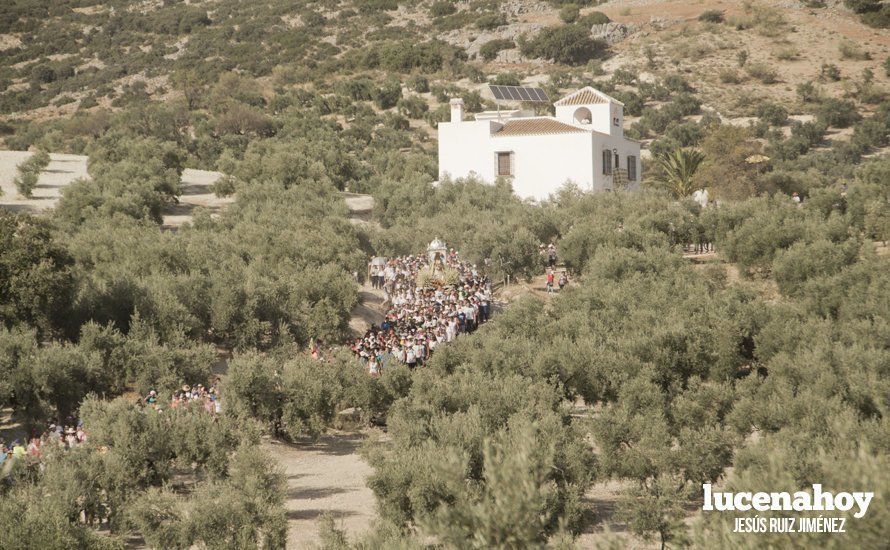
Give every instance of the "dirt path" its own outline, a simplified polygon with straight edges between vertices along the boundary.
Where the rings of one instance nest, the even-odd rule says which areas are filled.
[[[344,200],[350,212],[349,221],[356,225],[370,225],[380,229],[379,223],[372,219],[374,204],[374,200],[372,196],[347,192],[342,192]]]
[[[88,157],[83,155],[60,154],[50,153],[50,163],[39,175],[37,186],[30,199],[20,196],[14,184],[14,180],[17,175],[17,166],[35,153],[20,151],[0,151],[0,207],[15,212],[40,213],[53,209],[61,196],[62,190],[78,178],[89,178],[87,170]],[[234,197],[218,198],[213,192],[213,183],[223,175],[219,172],[190,169],[184,169],[181,179],[181,193],[178,204],[167,207],[163,213],[163,228],[174,230],[192,220],[196,208],[201,207],[209,209],[212,214],[217,214],[228,204],[234,201]]]
[[[357,452],[369,432],[352,432],[330,431],[314,442],[308,440],[290,444],[268,439],[264,446],[283,468],[287,479],[286,506],[288,522],[287,548],[299,549],[315,547],[319,542],[318,519],[326,513],[332,514],[338,527],[351,536],[368,530],[375,515],[375,501],[373,493],[366,485],[366,480],[373,470]],[[351,312],[349,326],[354,335],[363,334],[371,324],[380,324],[384,316],[383,292],[364,284],[359,290],[359,302]],[[344,199],[350,211],[350,222],[357,224],[372,223],[373,197],[343,192]]]
[[[194,211],[199,207],[209,209],[212,215],[219,214],[226,205],[234,202],[235,197],[217,197],[213,191],[213,184],[223,175],[219,172],[189,169],[184,169],[181,179],[179,204],[167,207],[163,214],[163,228],[174,230],[193,219]]]
[[[15,212],[37,213],[52,209],[60,198],[62,189],[78,178],[88,177],[87,172],[87,157],[82,155],[56,154],[50,154],[50,162],[44,170],[39,174],[37,186],[33,191],[31,199],[20,196],[14,184],[18,165],[31,157],[35,153],[20,151],[0,151],[0,188],[2,192],[0,199],[0,207]]]
[[[314,547],[319,541],[317,520],[325,513],[333,514],[337,527],[352,535],[368,530],[375,515],[375,501],[372,491],[366,486],[366,480],[373,470],[358,454],[358,449],[367,433],[328,432],[315,443],[307,442],[288,444],[272,440],[263,445],[281,464],[287,479],[286,505],[288,522],[288,548],[299,549]]]
[[[349,324],[350,330],[353,336],[358,336],[362,335],[373,325],[379,325],[384,319],[385,310],[384,301],[384,294],[382,290],[374,289],[366,284],[359,289],[359,302],[351,311]]]
[[[552,293],[547,292],[546,283],[546,273],[535,277],[529,282],[519,280],[501,288],[497,293],[497,298],[506,303],[502,307],[520,297],[528,294],[532,294],[540,298],[550,299],[559,294],[559,288],[555,285]],[[560,274],[565,268],[561,265],[557,265],[554,272],[557,281]],[[569,287],[573,282],[570,277]]]

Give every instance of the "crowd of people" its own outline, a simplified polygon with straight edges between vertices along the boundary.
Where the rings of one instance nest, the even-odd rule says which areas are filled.
[[[351,346],[352,351],[364,361],[370,374],[376,376],[388,365],[394,362],[404,363],[412,368],[422,366],[438,346],[453,340],[458,334],[471,332],[491,317],[492,297],[490,280],[473,265],[461,261],[452,249],[434,257],[432,264],[427,256],[417,255],[388,259],[374,258],[369,266],[369,276],[372,286],[383,290],[388,309],[382,324],[372,327],[361,337],[356,339]],[[419,282],[418,275],[425,271],[423,283]]]
[[[63,424],[52,421],[47,423],[48,428],[42,432],[36,429],[31,433],[31,437],[23,439],[18,438],[8,444],[0,438],[0,471],[6,471],[16,460],[29,459],[33,462],[38,462],[46,445],[59,445],[64,449],[73,449],[87,441],[87,433],[81,420],[70,418]],[[173,394],[169,405],[171,409],[190,406],[199,407],[210,414],[219,414],[221,410],[220,394],[216,382],[209,387],[199,384],[192,386],[185,384]],[[151,390],[141,400],[142,405],[149,407],[160,412],[164,409],[159,401],[158,391]]]
[[[218,380],[212,386],[206,387],[202,384],[197,384],[193,386],[184,383],[180,390],[173,392],[170,403],[170,409],[176,409],[182,407],[187,407],[199,403],[204,411],[214,414],[221,413],[221,405],[219,392],[217,384]],[[144,405],[159,411],[164,409],[159,401],[157,391],[152,389],[142,400]]]
[[[88,437],[81,421],[72,419],[69,424],[64,426],[60,423],[50,422],[47,429],[41,434],[38,429],[33,431],[25,444],[22,439],[16,439],[7,445],[5,441],[0,440],[0,471],[4,471],[16,461],[27,458],[34,461],[39,460],[44,449],[50,445],[57,445],[65,449],[71,449],[86,442]]]

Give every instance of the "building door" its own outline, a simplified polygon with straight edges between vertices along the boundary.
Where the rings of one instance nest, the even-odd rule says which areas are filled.
[[[506,177],[514,175],[513,170],[513,154],[510,152],[497,152],[497,176],[502,176]]]

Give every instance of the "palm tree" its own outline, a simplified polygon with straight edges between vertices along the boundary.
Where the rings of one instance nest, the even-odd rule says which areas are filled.
[[[679,148],[661,155],[655,158],[657,164],[661,170],[661,174],[655,178],[662,186],[668,190],[677,198],[683,198],[691,195],[694,190],[693,177],[705,159],[705,155],[696,149],[686,148]]]

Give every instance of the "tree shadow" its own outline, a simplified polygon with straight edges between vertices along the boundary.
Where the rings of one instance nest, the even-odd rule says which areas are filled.
[[[325,498],[331,496],[348,492],[346,489],[335,487],[294,487],[287,490],[286,495],[287,500],[312,500]]]
[[[287,510],[286,515],[287,519],[292,521],[301,520],[314,520],[319,518],[323,515],[327,514],[331,516],[335,519],[344,519],[348,517],[357,515],[356,513],[348,511],[336,510],[314,509],[308,509],[306,510]]]
[[[211,185],[201,184],[180,184],[180,196],[204,195],[208,194],[213,193],[213,188]]]
[[[301,437],[292,442],[287,442],[279,440],[273,440],[273,444],[285,445],[294,449],[307,450],[313,450],[325,455],[340,456],[355,454],[365,439],[365,435],[361,433],[341,433],[337,434],[324,434],[316,440],[308,437]]]

